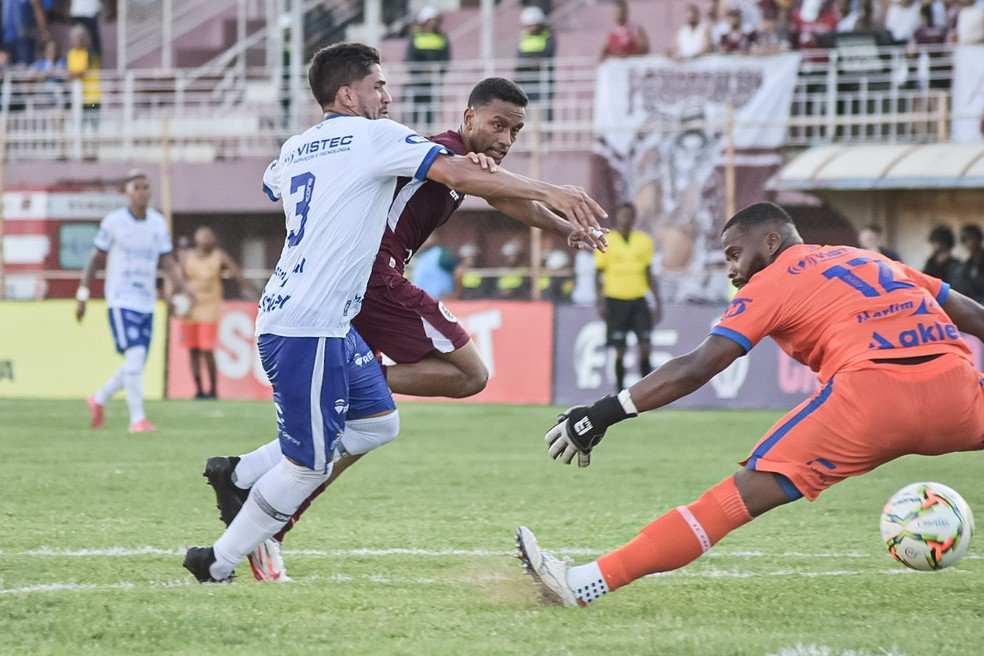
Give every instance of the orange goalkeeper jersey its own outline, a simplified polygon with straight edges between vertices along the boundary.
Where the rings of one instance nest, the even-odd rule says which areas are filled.
[[[722,320],[710,333],[734,340],[747,352],[764,337],[771,336],[788,355],[811,368],[823,384],[839,371],[849,370],[870,360],[881,358],[904,358],[945,353],[956,353],[972,362],[971,353],[956,326],[941,307],[950,291],[949,285],[875,252],[840,246],[797,245],[787,249],[771,264],[751,278],[732,301]]]

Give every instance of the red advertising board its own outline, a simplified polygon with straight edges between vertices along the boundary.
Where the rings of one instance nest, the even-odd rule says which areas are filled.
[[[447,304],[472,337],[490,372],[489,384],[482,393],[466,400],[474,402],[528,403],[550,403],[552,394],[551,385],[553,353],[553,308],[549,302],[534,302],[460,301]],[[249,399],[270,399],[271,391],[260,364],[253,334],[257,305],[252,302],[231,302],[224,304],[219,324],[216,360],[219,379],[218,391],[220,398]],[[190,398],[195,394],[187,350],[181,345],[179,321],[171,320],[168,354],[168,398]]]

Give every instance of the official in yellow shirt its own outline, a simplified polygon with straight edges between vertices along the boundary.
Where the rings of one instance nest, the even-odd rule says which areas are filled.
[[[599,313],[607,324],[607,344],[616,350],[615,370],[617,391],[624,389],[626,340],[629,332],[635,333],[639,349],[640,374],[644,376],[651,372],[650,356],[651,352],[650,334],[653,326],[661,320],[661,302],[657,280],[651,270],[654,248],[651,238],[641,231],[633,229],[636,219],[636,208],[632,203],[626,203],[619,207],[615,216],[616,230],[608,234],[608,248],[606,252],[595,251],[596,274]],[[653,305],[651,310],[646,296],[651,290]]]

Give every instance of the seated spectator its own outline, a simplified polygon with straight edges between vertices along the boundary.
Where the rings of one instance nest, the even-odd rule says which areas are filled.
[[[729,30],[729,26],[726,14],[722,14],[720,6],[720,0],[713,0],[707,14],[707,23],[710,34],[711,49],[717,49],[722,37]]]
[[[737,10],[741,16],[742,24],[742,30],[746,33],[752,33],[756,31],[761,24],[764,17],[763,3],[762,0],[730,0],[730,9],[733,11]]]
[[[689,5],[687,12],[687,22],[678,30],[676,39],[675,56],[684,59],[690,59],[708,53],[711,48],[710,33],[707,24],[701,20],[699,8],[695,5]]]
[[[934,9],[934,5],[927,4],[920,7],[920,25],[914,33],[911,44],[942,44],[946,42],[947,30],[947,26],[944,20],[940,20],[938,14]]]
[[[629,21],[629,9],[626,0],[616,0],[615,5],[615,29],[608,33],[607,40],[602,55],[602,59],[610,57],[623,57],[647,54],[649,50],[649,41],[645,29],[640,25]]]
[[[839,12],[840,18],[837,25],[836,31],[840,33],[857,31],[860,27],[859,25],[861,18],[861,6],[859,0],[840,0],[839,5]]]
[[[467,300],[472,299],[487,298],[491,296],[490,287],[490,281],[474,271],[477,265],[478,248],[472,244],[465,244],[458,250],[458,265],[454,271],[454,298]]]
[[[952,285],[960,271],[962,263],[953,256],[952,251],[955,245],[955,236],[952,229],[947,226],[939,225],[931,231],[928,239],[933,249],[923,268],[923,273],[940,279]]]
[[[67,55],[67,71],[69,80],[81,80],[82,86],[83,122],[94,127],[98,124],[98,118],[101,99],[101,87],[98,58],[91,51],[86,28],[81,25],[76,25],[70,30],[72,46]]]
[[[964,0],[956,18],[956,27],[955,32],[957,44],[962,45],[979,44],[984,43],[984,5],[977,3],[973,0]]]
[[[761,55],[775,54],[787,51],[790,47],[790,33],[787,22],[781,23],[774,19],[768,17],[763,19],[751,49],[752,54]]]
[[[70,9],[71,21],[73,25],[82,25],[87,30],[92,51],[94,55],[101,58],[102,54],[101,43],[101,38],[98,17],[102,9],[102,4],[101,0],[71,0]]]
[[[792,11],[792,21],[796,44],[799,49],[812,49],[818,47],[816,35],[836,30],[838,21],[838,15],[836,6],[832,0],[803,0],[802,5]]]
[[[920,3],[915,0],[892,0],[892,3],[885,15],[884,28],[890,32],[897,43],[905,43],[909,42],[920,25]]]
[[[38,79],[43,80],[43,84],[48,100],[42,104],[48,107],[63,107],[65,103],[65,84],[67,73],[65,60],[59,57],[57,42],[51,40],[46,43],[44,51],[44,57],[36,61],[31,67]]]
[[[728,12],[728,31],[721,38],[717,45],[720,51],[726,53],[748,53],[755,40],[755,32],[746,32],[742,19],[741,10],[733,9]]]
[[[958,291],[968,296],[978,302],[984,304],[984,233],[978,225],[969,224],[962,227],[960,234],[960,241],[968,253],[968,258],[963,264],[953,286]]]
[[[503,244],[501,250],[502,260],[500,266],[504,269],[512,269],[512,271],[505,271],[495,280],[495,294],[497,298],[517,300],[530,298],[531,285],[529,276],[523,275],[522,246],[518,240],[512,239]]]

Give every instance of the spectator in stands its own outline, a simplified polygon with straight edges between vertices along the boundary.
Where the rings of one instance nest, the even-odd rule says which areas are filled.
[[[746,27],[743,23],[741,11],[737,9],[731,9],[728,13],[728,29],[721,37],[717,45],[720,52],[727,53],[748,53],[755,41],[755,32],[746,32]]]
[[[434,298],[441,300],[449,297],[455,289],[454,273],[459,263],[453,254],[439,244],[433,243],[429,247],[426,243],[419,253],[415,255],[413,270],[411,278],[412,283]]]
[[[521,12],[520,21],[523,29],[518,46],[517,56],[519,61],[516,71],[516,81],[526,93],[532,105],[540,105],[545,107],[545,120],[552,121],[553,59],[556,53],[556,38],[548,24],[544,13],[538,6],[528,6]]]
[[[852,32],[861,29],[860,24],[862,16],[861,4],[859,0],[840,0],[839,5],[839,19],[836,29],[837,33]]]
[[[98,126],[98,122],[101,98],[101,87],[98,58],[92,53],[88,39],[88,31],[82,25],[75,25],[70,32],[72,46],[67,55],[67,69],[69,81],[81,80],[82,88],[83,123],[90,125],[94,129]]]
[[[543,251],[542,266],[542,272],[538,282],[541,300],[545,300],[557,302],[569,301],[574,288],[574,283],[570,268],[570,257],[567,252],[559,249],[551,249]]]
[[[48,42],[47,20],[42,5],[42,0],[0,0],[2,7],[0,18],[2,25],[2,38],[4,47],[9,54],[10,63],[15,66],[19,65],[30,66],[35,60],[38,44]]]
[[[729,26],[727,15],[722,13],[721,8],[721,0],[712,0],[711,5],[708,10],[706,23],[708,26],[710,37],[711,51],[717,49],[722,37],[728,32]]]
[[[885,15],[884,26],[892,35],[893,39],[898,43],[906,43],[910,41],[920,24],[920,10],[921,4],[915,0],[893,0]]]
[[[955,237],[952,229],[944,225],[937,225],[930,233],[928,241],[933,249],[923,268],[923,273],[940,279],[952,285],[959,274],[962,263],[953,256],[952,251],[955,245]]]
[[[502,260],[501,265],[506,270],[495,280],[495,293],[497,298],[517,300],[518,299],[530,299],[530,278],[521,272],[522,263],[522,245],[518,239],[511,239],[504,243],[501,249]]]
[[[754,33],[759,27],[764,17],[763,3],[762,0],[730,0],[730,8],[732,11],[737,10],[741,16],[742,24],[742,30],[746,33]]]
[[[47,97],[47,102],[42,101],[40,104],[50,107],[63,107],[65,103],[65,84],[67,72],[65,59],[59,57],[58,46],[53,39],[46,43],[44,50],[44,56],[33,63],[32,68],[38,79],[42,81]]]
[[[956,19],[955,39],[957,44],[963,45],[978,44],[984,43],[984,5],[973,0],[963,0]]]
[[[859,234],[859,242],[861,247],[868,250],[877,252],[893,260],[902,261],[898,253],[884,245],[884,235],[881,227],[875,224],[870,224],[862,229]]]
[[[688,6],[686,23],[678,29],[676,39],[675,56],[681,59],[691,59],[710,52],[711,48],[711,40],[709,26],[701,20],[700,9],[694,4]]]
[[[648,36],[645,30],[641,25],[629,21],[629,8],[626,0],[615,0],[615,28],[609,32],[601,58],[634,56],[648,54],[650,50]]]
[[[837,8],[833,0],[803,0],[802,4],[792,11],[792,21],[796,44],[799,49],[812,49],[818,47],[816,35],[837,30],[838,18]]]
[[[763,11],[763,19],[759,27],[756,31],[756,38],[752,48],[752,54],[766,55],[784,52],[790,48],[791,34],[789,26],[789,7],[780,7],[775,4]]]
[[[970,297],[979,303],[984,303],[984,232],[979,225],[968,224],[963,226],[960,232],[960,241],[968,253],[967,259],[963,264],[958,277],[953,286],[958,291]]]
[[[97,57],[101,58],[102,52],[100,31],[98,17],[102,9],[102,4],[101,0],[71,0],[70,13],[72,25],[82,25],[88,32],[92,53]]]
[[[434,123],[436,115],[435,105],[439,102],[441,83],[451,57],[450,40],[442,30],[443,16],[432,6],[425,6],[418,12],[417,23],[408,40],[406,55],[406,62],[410,64],[413,77],[413,91],[411,96],[414,109],[413,122],[422,132]]]
[[[473,244],[465,244],[458,250],[458,264],[454,272],[454,297],[460,299],[475,299],[488,297],[487,282],[482,276],[474,271],[477,265],[478,248]]]

